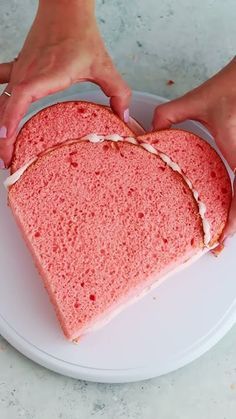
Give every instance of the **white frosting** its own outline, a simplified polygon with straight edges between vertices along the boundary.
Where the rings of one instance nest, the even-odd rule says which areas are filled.
[[[90,134],[86,136],[81,139],[87,140],[93,143],[95,143],[102,142],[106,140],[108,141],[112,141],[116,142],[124,140],[122,139],[124,138],[117,134],[113,134],[105,136],[101,135],[94,134]]]
[[[11,175],[8,177],[6,179],[3,184],[4,184],[5,188],[7,189],[18,181],[27,169],[33,163],[38,159],[35,157],[33,158],[23,166]]]
[[[137,145],[137,142],[135,138],[131,137],[127,137],[126,136],[125,141],[135,145]]]
[[[158,154],[156,149],[150,144],[146,143],[140,143],[140,146],[143,148],[147,151],[151,153],[156,155]],[[137,142],[136,143],[137,145]]]
[[[108,135],[104,137],[104,139],[110,141],[108,140],[116,142],[121,141],[123,141],[123,137],[119,136],[121,135],[115,134],[111,134],[113,135]]]
[[[199,209],[199,214],[202,220],[202,224],[204,233],[204,243],[207,247],[211,240],[211,229],[209,221],[207,220],[205,216],[207,209],[205,204],[200,200],[198,191],[194,188],[192,183],[188,177],[183,173],[179,165],[171,160],[170,157],[163,153],[158,152],[154,154],[156,154],[174,171],[178,172],[182,177],[191,191]],[[148,150],[151,152],[153,151]]]
[[[89,141],[93,143],[97,143],[105,141],[111,141],[116,142],[121,141],[130,143],[141,147],[147,151],[155,155],[159,156],[164,163],[174,171],[178,172],[180,174],[191,191],[199,209],[199,214],[201,218],[204,235],[204,244],[207,248],[211,240],[211,231],[210,224],[205,215],[207,210],[206,205],[200,200],[198,191],[194,188],[192,183],[188,177],[183,173],[179,165],[173,161],[169,156],[164,153],[160,152],[154,148],[151,144],[145,143],[139,143],[135,138],[131,137],[123,137],[117,134],[113,134],[105,136],[92,133],[88,135],[77,141],[85,140]],[[9,177],[5,180],[4,184],[6,188],[8,188],[18,181],[25,171],[31,164],[37,160],[37,157],[35,157]],[[74,139],[73,142],[77,142]]]
[[[97,143],[104,140],[102,139],[105,137],[101,136],[100,136],[96,134],[89,134],[86,139],[93,143]]]

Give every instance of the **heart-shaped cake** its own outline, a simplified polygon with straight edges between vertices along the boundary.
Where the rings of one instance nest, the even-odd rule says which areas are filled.
[[[167,275],[195,260],[215,245],[226,223],[231,200],[231,183],[224,165],[217,153],[206,142],[195,135],[181,130],[170,130],[137,136],[106,107],[83,102],[66,102],[43,110],[28,121],[22,129],[17,139],[11,174],[6,183],[9,188],[9,203],[31,252],[57,314],[64,333],[68,339],[75,340],[81,335],[102,325],[128,304],[143,295]]]

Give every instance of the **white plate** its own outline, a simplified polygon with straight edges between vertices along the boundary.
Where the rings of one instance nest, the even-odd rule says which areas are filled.
[[[0,185],[0,263],[1,269],[0,292],[0,332],[15,348],[34,361],[56,372],[72,377],[101,382],[127,382],[150,378],[167,373],[185,365],[198,357],[214,345],[229,330],[236,320],[236,282],[235,278],[236,266],[235,258],[236,250],[236,238],[231,240],[231,244],[218,259],[208,254],[192,266],[168,279],[142,300],[127,309],[101,330],[82,339],[79,345],[67,342],[60,329],[47,295],[9,210],[6,205],[6,193]],[[149,127],[154,107],[165,99],[150,94],[134,93],[132,113],[145,127]],[[104,98],[100,92],[87,92],[86,94],[72,95],[66,99],[83,99],[104,102]],[[211,142],[211,138],[200,125],[189,121],[181,126],[201,135]],[[6,175],[0,174],[1,183]]]

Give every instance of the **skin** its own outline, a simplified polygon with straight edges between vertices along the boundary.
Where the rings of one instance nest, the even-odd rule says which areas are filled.
[[[106,49],[97,25],[95,15],[95,2],[91,0],[69,0],[40,0],[38,9],[35,19],[17,59],[10,63],[0,64],[0,83],[8,83],[5,90],[11,94],[11,98],[5,95],[0,96],[0,151],[1,167],[10,165],[16,133],[20,121],[26,112],[31,103],[45,96],[62,90],[78,82],[89,81],[98,84],[106,95],[110,98],[110,104],[112,108],[126,123],[129,119],[128,108],[131,95],[131,91],[116,69]]]
[[[236,174],[236,59],[234,58],[227,66],[214,76],[200,86],[177,99],[157,107],[153,119],[153,128],[156,130],[169,128],[173,124],[181,122],[187,119],[193,119],[202,123],[210,131],[223,155],[234,173]],[[226,237],[232,236],[236,231],[236,177],[234,180],[234,195],[229,216],[228,223],[221,238],[222,243]]]

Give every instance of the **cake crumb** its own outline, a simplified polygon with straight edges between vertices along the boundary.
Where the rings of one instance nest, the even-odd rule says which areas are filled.
[[[173,86],[171,85],[175,84],[174,80],[170,80],[172,79],[169,80],[166,82],[167,86]]]

